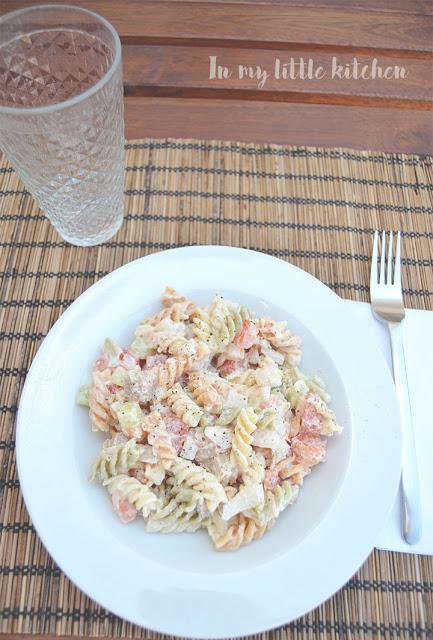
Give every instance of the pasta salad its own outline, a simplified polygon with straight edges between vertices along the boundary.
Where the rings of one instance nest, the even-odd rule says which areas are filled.
[[[142,516],[146,532],[191,532],[206,528],[217,550],[233,550],[263,536],[275,523],[280,513],[296,500],[304,478],[314,466],[325,460],[327,438],[342,431],[329,404],[329,396],[318,378],[308,379],[298,368],[301,358],[301,340],[287,329],[285,322],[278,322],[269,317],[256,317],[247,308],[217,295],[208,306],[200,307],[173,289],[167,288],[163,294],[161,311],[139,323],[129,348],[122,348],[109,338],[105,341],[101,355],[94,364],[90,383],[79,390],[76,402],[88,407],[92,430],[107,434],[99,455],[91,468],[89,478],[102,484],[107,490],[117,515],[124,524]]]

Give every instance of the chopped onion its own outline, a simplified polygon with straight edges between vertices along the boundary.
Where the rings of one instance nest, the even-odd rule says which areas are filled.
[[[157,457],[154,452],[152,446],[148,445],[142,445],[140,457],[140,461],[147,463],[151,463],[152,464],[157,462]]]
[[[113,340],[111,338],[107,338],[104,342],[103,346],[103,350],[109,359],[110,365],[116,365],[119,361],[119,357],[122,351],[121,347]]]
[[[226,451],[230,449],[233,436],[233,432],[231,429],[220,426],[216,426],[212,427],[206,427],[204,432],[206,437],[218,446],[221,451]]]
[[[195,457],[198,449],[198,443],[197,439],[194,434],[188,434],[186,438],[182,448],[179,454],[179,456],[187,460],[193,461]]]
[[[253,483],[251,482],[241,488],[237,494],[227,503],[223,505],[222,512],[222,518],[227,521],[239,513],[248,509],[254,508],[264,502],[264,492],[263,485],[259,483]]]
[[[268,429],[258,430],[254,433],[253,440],[253,446],[264,448],[268,448],[272,450],[274,457],[274,461],[277,462],[283,459],[288,455],[290,448],[288,444],[276,431]]]

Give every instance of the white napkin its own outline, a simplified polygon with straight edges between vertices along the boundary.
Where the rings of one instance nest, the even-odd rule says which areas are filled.
[[[423,529],[420,541],[415,545],[408,545],[401,536],[399,495],[386,526],[379,536],[375,546],[380,549],[410,553],[433,555],[433,312],[409,309],[406,313],[404,330],[405,354],[415,436],[423,521]],[[391,368],[391,353],[387,329],[373,317],[369,303],[347,301],[358,314],[364,322],[374,326],[380,348]]]

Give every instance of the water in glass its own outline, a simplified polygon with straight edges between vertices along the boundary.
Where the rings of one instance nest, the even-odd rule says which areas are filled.
[[[29,190],[62,237],[70,243],[84,246],[97,244],[106,240],[118,230],[123,220],[123,161],[124,145],[123,122],[123,90],[120,61],[113,70],[115,48],[103,38],[79,28],[41,28],[15,37],[0,46],[0,145]],[[106,76],[106,81],[97,83]]]

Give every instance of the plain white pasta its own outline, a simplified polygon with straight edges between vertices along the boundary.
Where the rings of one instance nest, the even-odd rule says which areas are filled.
[[[237,417],[233,440],[232,441],[232,455],[240,467],[243,472],[247,471],[252,461],[253,453],[252,446],[253,438],[252,433],[256,430],[257,417],[253,410],[249,409],[242,409]]]
[[[160,501],[156,495],[145,485],[140,482],[136,479],[127,475],[121,474],[103,481],[103,485],[107,487],[110,495],[117,493],[124,499],[128,500],[132,505],[146,517],[153,511],[158,509]]]
[[[203,413],[200,407],[189,397],[180,384],[176,384],[170,389],[164,397],[165,401],[172,411],[187,425],[191,427],[196,427],[199,423]]]

